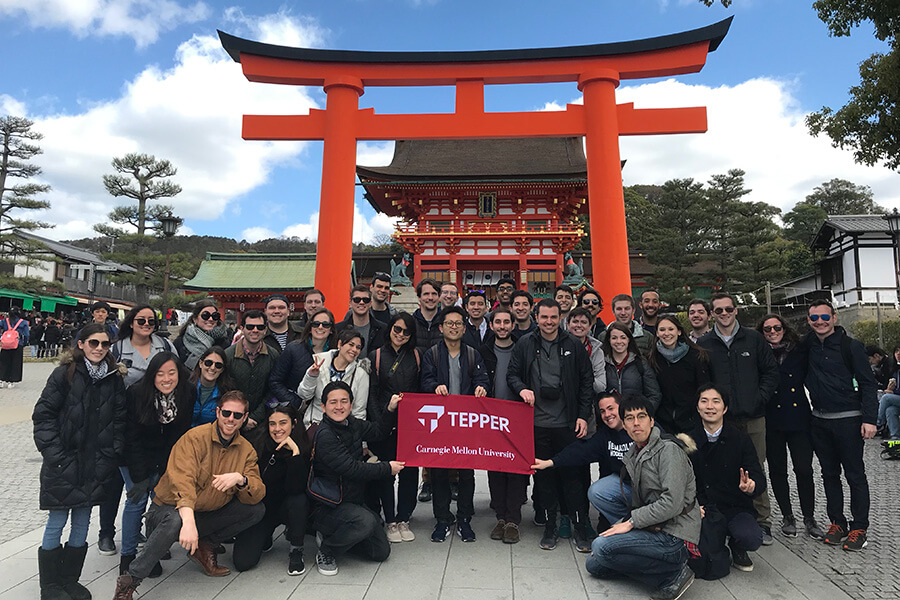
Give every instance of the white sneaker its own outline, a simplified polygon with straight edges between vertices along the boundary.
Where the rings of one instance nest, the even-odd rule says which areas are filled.
[[[399,534],[403,542],[410,542],[415,540],[415,536],[410,529],[408,522],[400,522],[396,524],[398,529]]]
[[[389,542],[394,543],[401,543],[403,540],[399,531],[398,524],[396,523],[388,523],[386,526],[386,535]]]
[[[7,387],[7,382],[3,381],[0,381],[0,389]]]

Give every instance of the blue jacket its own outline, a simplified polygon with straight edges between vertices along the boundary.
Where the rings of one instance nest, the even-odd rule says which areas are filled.
[[[191,428],[208,423],[216,421],[216,412],[217,400],[220,395],[220,391],[218,385],[216,385],[212,394],[206,403],[201,405],[200,400],[201,385],[198,381],[196,388],[196,399],[194,404]]]
[[[605,425],[601,424],[594,435],[584,440],[575,440],[552,457],[555,468],[590,464],[598,461],[600,468],[599,473],[600,477],[620,473],[623,465],[622,458],[629,448],[633,445],[633,441],[624,429],[618,430],[611,429]]]
[[[422,353],[421,387],[422,393],[434,393],[436,388],[441,385],[449,386],[450,381],[449,372],[449,352],[445,343],[439,342],[437,346],[438,361],[435,365],[434,352],[429,349]],[[490,390],[490,382],[481,356],[477,350],[472,349],[475,361],[470,373],[467,345],[460,343],[460,366],[461,370],[460,391],[461,395],[474,395],[476,387],[482,386],[485,390]]]

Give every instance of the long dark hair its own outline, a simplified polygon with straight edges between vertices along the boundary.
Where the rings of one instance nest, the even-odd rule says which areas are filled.
[[[385,337],[385,347],[391,347],[390,335],[392,327],[399,321],[402,321],[409,334],[407,341],[400,347],[400,352],[412,350],[416,347],[416,338],[417,336],[415,319],[407,312],[399,312],[390,320]]]
[[[606,336],[602,342],[602,349],[606,357],[613,361],[613,354],[610,342],[610,338],[613,331],[620,331],[626,334],[628,341],[627,350],[629,354],[634,354],[639,361],[642,357],[640,351],[635,341],[632,333],[629,327],[615,320],[608,328]]]
[[[320,307],[313,312],[307,320],[307,322],[303,328],[299,338],[300,342],[306,342],[311,338],[312,324],[316,317],[321,314],[326,314],[332,323],[331,332],[326,343],[326,349],[332,349],[336,347],[337,339],[336,331],[337,327],[337,323],[333,314],[330,310],[324,307]]]
[[[158,372],[167,362],[171,361],[175,364],[178,371],[178,383],[174,391],[177,409],[176,420],[191,419],[194,401],[193,389],[190,380],[190,373],[175,353],[165,351],[157,354],[151,359],[143,377],[132,385],[129,389],[136,403],[139,422],[144,425],[150,425],[158,423],[158,415],[155,400],[157,389],[155,383],[155,378]]]
[[[779,315],[771,313],[762,317],[758,322],[756,326],[756,330],[763,335],[763,327],[765,322],[770,319],[777,319],[783,328],[783,340],[788,342],[790,345],[795,346],[799,344],[800,340],[799,336],[793,328]]]
[[[207,357],[213,354],[217,354],[222,358],[222,362],[225,363],[225,350],[219,346],[213,345],[201,354],[196,365],[190,375],[189,380],[192,386],[196,386],[200,380],[202,363]],[[223,368],[215,381],[221,395],[236,388],[237,387],[225,368]]]
[[[119,325],[119,332],[117,338],[119,340],[131,339],[133,332],[133,322],[139,312],[148,309],[152,311],[155,322],[154,328],[152,333],[155,333],[159,327],[159,318],[155,310],[149,304],[137,305],[129,311]]]
[[[276,444],[269,433],[268,420],[274,413],[281,413],[287,415],[292,422],[292,430],[290,436],[297,445],[302,456],[309,458],[311,447],[309,438],[304,429],[299,411],[291,405],[286,403],[280,403],[273,406],[267,407],[264,421],[258,424],[255,429],[256,433],[252,436],[251,443],[257,452],[257,457],[262,456],[265,450],[274,451]]]
[[[82,328],[78,334],[77,341],[84,342],[91,336],[100,333],[104,333],[109,339],[109,330],[105,324],[95,323],[89,323]],[[84,352],[76,343],[72,350],[72,362],[69,367],[67,373],[67,379],[71,383],[77,366],[83,363],[85,356]],[[107,364],[109,372],[113,372],[118,368],[115,360],[110,352],[108,351],[104,360]]]
[[[678,332],[678,340],[683,341],[687,344],[689,348],[696,351],[701,362],[709,362],[709,357],[707,351],[695,343],[688,337],[684,328],[680,321],[675,315],[669,314],[663,314],[658,317],[657,329],[659,325],[659,322],[664,320],[673,324],[676,328]],[[658,345],[654,339],[648,358],[648,360],[654,371],[659,372],[660,353],[658,349]]]

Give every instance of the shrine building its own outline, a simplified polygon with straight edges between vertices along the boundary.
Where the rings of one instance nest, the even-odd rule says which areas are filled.
[[[576,217],[587,212],[587,166],[582,137],[547,137],[514,139],[397,140],[392,161],[387,167],[356,167],[357,175],[365,190],[365,196],[377,212],[402,219],[393,237],[413,256],[413,282],[427,277],[456,283],[462,291],[491,289],[501,277],[513,277],[519,286],[538,297],[549,295],[564,278],[564,254],[573,250],[586,231]]]

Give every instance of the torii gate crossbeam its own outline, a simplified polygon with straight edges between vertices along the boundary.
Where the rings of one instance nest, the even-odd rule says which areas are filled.
[[[327,98],[325,110],[313,109],[306,115],[244,115],[243,138],[250,140],[324,140],[316,274],[316,286],[332,299],[344,298],[349,291],[354,207],[356,146],[358,140],[509,138],[552,136],[585,136],[594,285],[605,299],[631,290],[618,136],[706,132],[706,108],[637,109],[631,104],[616,105],[615,90],[621,80],[668,76],[697,72],[704,66],[708,52],[716,50],[731,25],[731,18],[706,27],[667,36],[619,43],[559,48],[463,52],[360,52],[283,47],[246,40],[219,32],[222,44],[252,82],[323,87]],[[583,95],[584,105],[570,105],[562,112],[484,112],[484,85],[502,84],[566,82],[575,82]],[[378,115],[373,109],[359,109],[359,98],[368,86],[456,86],[455,113]]]

